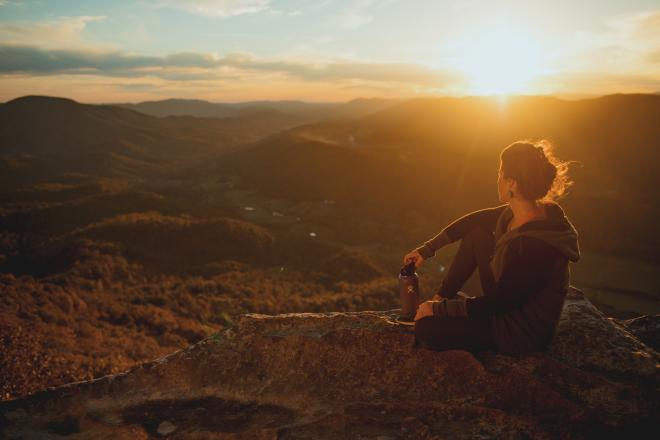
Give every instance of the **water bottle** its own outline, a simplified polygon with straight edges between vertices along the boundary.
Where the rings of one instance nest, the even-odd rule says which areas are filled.
[[[415,271],[415,262],[411,260],[411,262],[403,266],[398,275],[399,281],[401,312],[398,320],[405,321],[414,321],[420,298],[418,276]]]

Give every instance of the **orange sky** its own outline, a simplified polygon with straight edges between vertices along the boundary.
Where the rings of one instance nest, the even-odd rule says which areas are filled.
[[[660,93],[660,8],[652,1],[609,2],[555,2],[473,1],[451,2],[379,0],[321,0],[317,2],[256,0],[193,0],[185,2],[162,0],[135,2],[74,1],[42,2],[0,0],[0,101],[30,94],[64,96],[83,102],[131,102],[174,97],[230,102],[269,99],[273,100],[344,101],[360,97],[409,97],[428,95],[552,94],[565,97],[619,93]]]

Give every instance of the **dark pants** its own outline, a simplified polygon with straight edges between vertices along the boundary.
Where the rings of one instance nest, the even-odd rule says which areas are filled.
[[[464,317],[430,316],[421,319],[415,322],[415,347],[422,347],[437,350],[458,349],[477,350],[494,348],[494,342],[491,334],[489,318],[477,319]],[[490,260],[494,251],[495,241],[492,233],[482,228],[478,227],[473,229],[463,237],[458,250],[437,293],[440,297],[455,298],[457,293],[472,274],[478,267],[482,289],[485,296],[493,292],[495,283],[490,264]]]

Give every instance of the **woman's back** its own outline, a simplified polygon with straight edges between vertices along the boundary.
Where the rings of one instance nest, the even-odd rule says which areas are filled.
[[[527,352],[543,348],[552,341],[563,307],[569,284],[570,272],[567,258],[558,255],[545,270],[548,276],[541,287],[524,303],[520,306],[502,314],[495,314],[490,317],[491,331],[498,351],[507,354]]]

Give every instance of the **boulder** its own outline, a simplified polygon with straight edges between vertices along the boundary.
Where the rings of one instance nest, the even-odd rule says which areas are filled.
[[[507,356],[490,351],[470,352],[462,350],[435,351],[414,347],[414,327],[395,320],[401,310],[264,315],[242,314],[235,326],[184,349],[118,374],[41,391],[20,399],[0,403],[0,432],[3,438],[35,438],[73,434],[83,438],[166,438],[271,439],[380,438],[588,438],[606,435],[641,435],[657,428],[658,412],[659,354],[622,325],[604,316],[576,288],[571,287],[554,341],[546,350],[518,356]]]
[[[615,318],[608,318],[623,326],[640,340],[657,351],[660,350],[660,314],[654,315],[645,315],[630,319],[624,320],[619,320]]]

